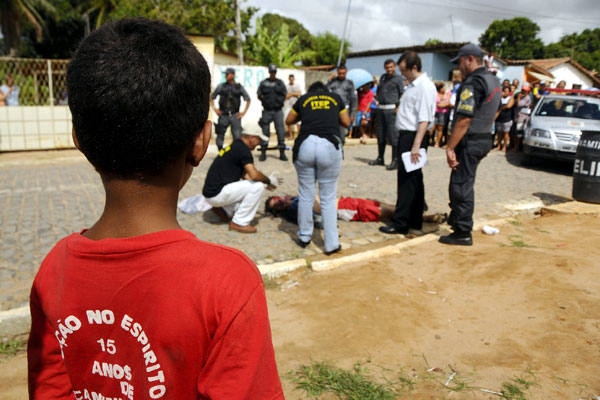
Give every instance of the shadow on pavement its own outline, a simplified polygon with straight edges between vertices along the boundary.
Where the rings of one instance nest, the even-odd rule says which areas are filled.
[[[536,192],[532,194],[534,195],[534,196],[539,198],[545,206],[549,206],[564,203],[573,201],[573,199],[548,193],[540,192]]]
[[[573,172],[573,161],[554,160],[534,157],[529,156],[522,152],[515,153],[511,152],[507,152],[505,155],[507,161],[512,165],[532,170],[541,171],[558,174],[566,176],[572,176]]]

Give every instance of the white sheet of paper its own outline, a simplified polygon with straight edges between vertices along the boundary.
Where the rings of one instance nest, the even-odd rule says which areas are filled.
[[[401,154],[402,160],[405,167],[406,172],[410,172],[421,168],[427,164],[427,154],[425,148],[420,148],[420,154],[421,156],[418,163],[412,163],[411,158],[411,152],[409,151]]]

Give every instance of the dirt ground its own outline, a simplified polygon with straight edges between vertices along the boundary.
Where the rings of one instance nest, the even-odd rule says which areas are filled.
[[[599,247],[600,215],[547,214],[540,217],[520,216],[500,226],[498,235],[474,234],[474,247],[445,246],[433,241],[400,250],[399,254],[325,272],[297,271],[266,284],[276,355],[287,399],[303,399],[309,396],[295,388],[288,373],[313,362],[324,361],[346,370],[361,362],[369,375],[380,382],[391,382],[401,389],[399,398],[422,399],[498,399],[504,384],[522,381],[532,384],[524,392],[524,399],[597,399],[600,394],[600,252]],[[0,359],[0,400],[26,399],[26,359],[23,353]],[[321,399],[335,398],[328,394]]]

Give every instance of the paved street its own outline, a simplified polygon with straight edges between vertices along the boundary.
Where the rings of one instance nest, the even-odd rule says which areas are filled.
[[[104,196],[99,177],[80,154],[73,150],[0,154],[0,311],[27,305],[30,285],[42,259],[57,240],[92,224],[102,211]],[[534,203],[550,204],[570,199],[572,187],[571,166],[565,164],[554,166],[550,163],[542,163],[536,167],[522,167],[522,154],[507,154],[494,151],[481,163],[477,178],[475,219],[480,220],[509,215]],[[321,254],[323,244],[320,232],[316,233],[311,246],[303,250],[291,242],[297,228],[282,220],[264,216],[262,206],[256,219],[258,234],[248,235],[232,232],[211,212],[190,215],[180,214],[181,225],[202,239],[240,248],[258,264],[264,264]],[[368,166],[367,162],[376,156],[376,144],[360,145],[352,139],[345,148],[345,156],[337,195],[372,198],[391,203],[395,202],[396,174],[381,167]],[[424,168],[426,197],[430,212],[447,212],[449,170],[445,162],[445,153],[442,149],[429,148],[429,164]],[[379,223],[340,222],[343,249],[356,249],[379,242],[405,240],[378,232]],[[296,194],[297,181],[292,163],[279,161],[277,151],[271,151],[266,162],[256,164],[267,175],[276,170],[285,182],[272,194]],[[214,145],[181,193],[181,199],[201,192],[205,174],[216,153]],[[389,146],[385,155],[389,163]],[[271,194],[266,190],[264,198]]]

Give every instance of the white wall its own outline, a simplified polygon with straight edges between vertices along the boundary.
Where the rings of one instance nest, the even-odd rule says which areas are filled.
[[[561,65],[549,70],[553,75],[555,79],[553,86],[555,86],[559,81],[564,80],[566,81],[566,88],[571,89],[573,84],[580,84],[583,89],[587,89],[593,86],[593,82],[573,66],[568,64],[563,64]]]
[[[71,136],[72,128],[71,116],[68,106],[18,106],[14,107],[0,107],[0,151],[34,150],[67,148],[74,147]]]

